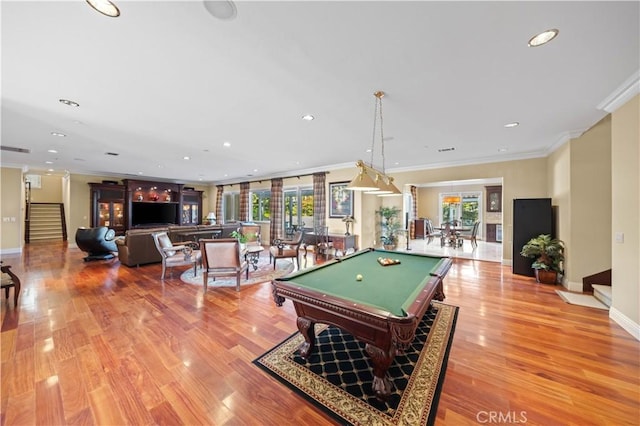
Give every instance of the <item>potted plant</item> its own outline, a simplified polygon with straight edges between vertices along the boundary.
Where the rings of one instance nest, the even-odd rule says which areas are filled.
[[[233,238],[237,239],[240,244],[240,249],[243,250],[245,249],[247,241],[248,241],[249,235],[245,235],[240,232],[236,230],[233,230],[229,235]]]
[[[380,215],[381,219],[380,225],[381,227],[381,240],[382,244],[385,249],[392,250],[396,248],[398,240],[398,231],[402,228],[402,224],[399,222],[398,217],[400,210],[395,206],[390,207],[381,207],[376,213]]]
[[[553,238],[548,234],[542,234],[538,236],[530,239],[522,248],[520,253],[522,256],[535,259],[532,265],[535,272],[537,282],[543,283],[554,284],[558,282],[558,274],[563,274],[564,248],[565,250],[564,242],[558,239]]]

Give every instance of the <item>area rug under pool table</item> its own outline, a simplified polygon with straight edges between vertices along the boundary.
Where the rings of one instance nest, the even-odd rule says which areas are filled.
[[[421,425],[434,424],[439,396],[445,376],[449,351],[452,343],[458,308],[450,305],[434,302],[430,310],[426,313],[416,331],[416,337],[410,347],[404,354],[396,356],[387,373],[394,389],[387,402],[378,401],[370,390],[373,376],[370,360],[364,350],[365,345],[337,327],[316,325],[317,347],[307,361],[297,354],[297,348],[305,340],[300,333],[295,333],[265,354],[256,359],[254,363],[274,377],[300,394],[343,424],[366,425],[398,425],[402,424]]]

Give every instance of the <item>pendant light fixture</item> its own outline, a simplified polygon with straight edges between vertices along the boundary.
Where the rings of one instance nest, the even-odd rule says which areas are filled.
[[[361,159],[357,161],[358,174],[353,179],[347,187],[347,189],[355,191],[362,191],[366,194],[370,194],[384,196],[402,195],[402,193],[393,183],[393,178],[386,174],[385,165],[384,137],[383,126],[382,99],[385,94],[383,91],[377,91],[373,94],[376,100],[374,113],[373,132],[371,148],[371,160],[369,164],[365,164]],[[379,134],[381,151],[382,167],[381,171],[377,169],[373,166],[376,138],[378,128]]]

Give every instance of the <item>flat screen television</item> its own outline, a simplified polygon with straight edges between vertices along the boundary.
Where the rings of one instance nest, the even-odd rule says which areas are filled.
[[[178,224],[178,203],[161,203],[139,202],[133,202],[132,205],[132,215],[131,213],[132,226],[146,226],[155,225]]]

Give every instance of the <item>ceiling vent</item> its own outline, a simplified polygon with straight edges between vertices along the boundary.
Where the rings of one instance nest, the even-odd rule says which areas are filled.
[[[31,152],[30,149],[21,148],[5,146],[0,146],[0,149],[4,151],[18,152],[21,153],[29,153]]]
[[[455,149],[454,147],[450,147],[448,148],[444,148],[438,149],[438,152],[445,152],[454,151]]]

